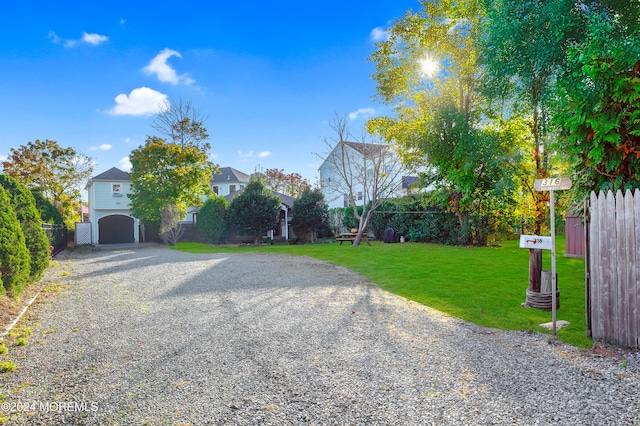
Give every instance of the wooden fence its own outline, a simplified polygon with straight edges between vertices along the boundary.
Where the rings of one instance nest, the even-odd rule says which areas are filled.
[[[587,318],[587,328],[589,336],[594,340],[607,342],[626,347],[640,348],[640,191],[636,189],[635,193],[618,191],[615,195],[611,192],[595,194],[591,193],[589,212],[589,230],[587,240],[587,285],[586,290]]]

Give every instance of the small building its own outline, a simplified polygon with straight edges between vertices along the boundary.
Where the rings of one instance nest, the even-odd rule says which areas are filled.
[[[139,241],[139,220],[131,216],[130,201],[128,195],[131,189],[131,180],[127,173],[115,167],[89,179],[85,189],[88,191],[88,219],[91,224],[91,244],[100,244],[131,243]]]

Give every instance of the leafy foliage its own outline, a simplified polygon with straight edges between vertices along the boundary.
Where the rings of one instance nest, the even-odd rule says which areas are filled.
[[[416,12],[409,11],[389,29],[389,39],[378,44],[370,59],[376,63],[376,71],[373,76],[377,83],[377,95],[385,102],[394,106],[397,117],[375,117],[367,123],[368,132],[380,134],[385,140],[393,140],[400,146],[404,161],[423,171],[424,181],[438,189],[438,196],[433,199],[441,209],[455,213],[458,219],[460,243],[466,244],[483,239],[473,235],[472,218],[489,217],[499,212],[496,208],[511,207],[515,201],[511,195],[517,183],[513,178],[513,171],[520,168],[521,156],[520,146],[513,144],[503,123],[489,120],[483,113],[487,103],[480,89],[482,70],[479,60],[480,53],[479,40],[485,14],[480,0],[423,2],[423,9]],[[420,65],[430,61],[437,62],[442,71],[427,75]]]
[[[0,185],[0,277],[3,286],[0,289],[0,295],[6,291],[13,295],[17,295],[23,290],[29,279],[30,271],[30,260],[29,252],[26,247],[25,238],[15,212],[12,207],[11,195]]]
[[[36,207],[40,214],[41,218],[44,223],[62,225],[64,224],[64,219],[60,213],[55,207],[48,199],[44,197],[42,193],[38,191],[31,191],[36,203]]]
[[[152,136],[147,139],[145,145],[133,150],[130,156],[132,167],[130,174],[132,185],[130,194],[132,214],[145,223],[158,223],[160,219],[160,213],[167,205],[175,205],[179,214],[185,216],[187,206],[200,206],[203,202],[203,198],[212,194],[209,184],[215,166],[209,161],[207,152],[198,146],[190,145],[183,146],[173,143],[169,143],[157,137]]]
[[[91,158],[84,155],[71,148],[63,148],[56,141],[48,140],[37,140],[17,149],[11,149],[7,160],[2,163],[5,173],[24,185],[31,190],[42,193],[61,213],[67,226],[72,228],[80,218],[78,210],[82,196],[80,191],[91,175],[93,168],[93,162]]]
[[[225,235],[227,229],[226,216],[228,205],[227,201],[222,197],[215,196],[208,199],[198,213],[197,218],[196,226],[208,242],[216,244],[222,241]]]
[[[274,192],[278,192],[295,197],[300,197],[304,191],[311,188],[311,184],[298,173],[292,173],[286,174],[283,169],[266,169],[263,174],[266,186]]]
[[[30,282],[36,282],[43,276],[44,272],[48,265],[49,257],[49,243],[46,234],[42,228],[40,215],[36,207],[35,200],[32,194],[26,187],[7,175],[0,175],[0,184],[7,192],[10,196],[12,206],[15,212],[25,238],[25,243],[30,255],[30,274],[29,278]]]
[[[241,193],[233,199],[229,207],[227,215],[228,222],[240,235],[250,235],[255,237],[255,243],[260,245],[262,236],[276,225],[281,205],[280,199],[269,190],[259,176],[254,175]]]
[[[291,225],[297,236],[308,235],[311,242],[315,242],[316,232],[328,226],[328,207],[323,194],[320,189],[307,189],[293,202]]]
[[[566,153],[574,167],[574,185],[578,199],[585,199],[590,191],[628,189],[640,188],[640,60],[640,30],[637,22],[628,26],[621,23],[622,16],[586,9],[588,16],[585,37],[568,48],[566,66],[560,80],[559,97],[561,101],[561,110],[556,119],[564,131],[559,143],[559,149]]]

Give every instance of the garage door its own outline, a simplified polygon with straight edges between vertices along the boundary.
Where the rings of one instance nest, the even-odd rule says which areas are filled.
[[[130,217],[121,215],[109,215],[98,220],[99,234],[99,244],[134,243],[134,219]]]

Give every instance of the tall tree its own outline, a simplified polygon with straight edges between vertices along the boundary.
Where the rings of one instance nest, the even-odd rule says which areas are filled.
[[[191,101],[180,98],[176,101],[168,100],[160,106],[160,111],[155,117],[152,127],[165,139],[182,147],[191,146],[196,146],[206,151],[210,148],[210,144],[205,141],[210,137],[205,126],[206,119],[197,108],[193,106]]]
[[[367,231],[369,222],[377,206],[386,199],[399,195],[401,189],[403,168],[395,145],[391,144],[367,142],[363,136],[359,142],[351,142],[354,138],[350,131],[345,117],[337,115],[330,125],[334,135],[324,139],[329,151],[323,160],[329,174],[321,183],[322,187],[334,193],[346,196],[350,206],[361,205],[361,208],[354,208],[354,214],[358,222],[358,232],[351,247],[356,247],[360,244],[363,234]]]
[[[130,175],[132,181],[131,192],[128,196],[131,200],[132,215],[138,218],[145,223],[160,223],[160,213],[167,205],[175,205],[179,214],[184,217],[188,206],[201,206],[204,198],[212,194],[209,184],[212,174],[216,167],[209,161],[207,152],[198,146],[192,145],[181,146],[153,136],[148,138],[145,144],[132,151],[130,158],[132,168]]]
[[[132,167],[130,175],[132,182],[130,197],[133,215],[146,223],[160,223],[161,212],[169,206],[174,206],[178,215],[184,217],[188,206],[201,206],[205,198],[211,195],[210,181],[217,168],[208,158],[208,151],[211,145],[205,140],[209,137],[200,112],[189,102],[181,99],[173,104],[165,103],[151,126],[166,138],[152,136],[148,137],[145,145],[133,150],[130,156]]]
[[[529,177],[524,186],[532,200],[535,218],[532,231],[539,235],[546,220],[548,193],[533,191],[533,180],[550,176],[552,172],[552,143],[556,132],[552,129],[551,120],[555,110],[555,86],[559,69],[565,59],[564,48],[579,27],[574,14],[576,0],[484,0],[487,7],[487,19],[484,27],[483,54],[486,71],[485,90],[495,100],[493,112],[502,120],[515,116],[526,117],[528,121],[533,143],[530,150],[535,166],[535,174]]]
[[[380,100],[394,107],[395,117],[377,117],[368,121],[367,126],[370,133],[379,134],[383,140],[397,142],[405,162],[417,168],[424,168],[426,180],[439,190],[441,207],[454,211],[459,220],[463,243],[470,242],[470,215],[484,216],[510,198],[508,194],[512,184],[505,162],[515,168],[519,157],[509,142],[503,139],[504,129],[488,121],[482,113],[486,103],[480,88],[482,69],[479,62],[480,48],[478,43],[485,14],[480,0],[447,1],[422,1],[423,10],[409,11],[388,29],[388,39],[378,43],[370,59],[377,64],[373,77],[377,84],[377,95]]]
[[[303,192],[311,187],[310,183],[298,173],[284,173],[284,169],[277,169],[267,169],[262,173],[264,177],[264,181],[267,187],[273,191],[296,197],[300,197]]]
[[[229,222],[239,234],[254,236],[255,240],[255,244],[260,244],[264,235],[276,225],[281,206],[280,199],[269,190],[264,183],[259,175],[253,175],[248,183],[240,194],[234,198],[228,208],[227,217]]]
[[[4,172],[33,191],[38,191],[51,201],[63,216],[67,225],[71,226],[80,219],[77,211],[82,197],[80,192],[90,177],[93,170],[93,160],[71,148],[63,148],[56,141],[48,140],[37,140],[15,149],[11,149],[7,160],[2,163]]]

